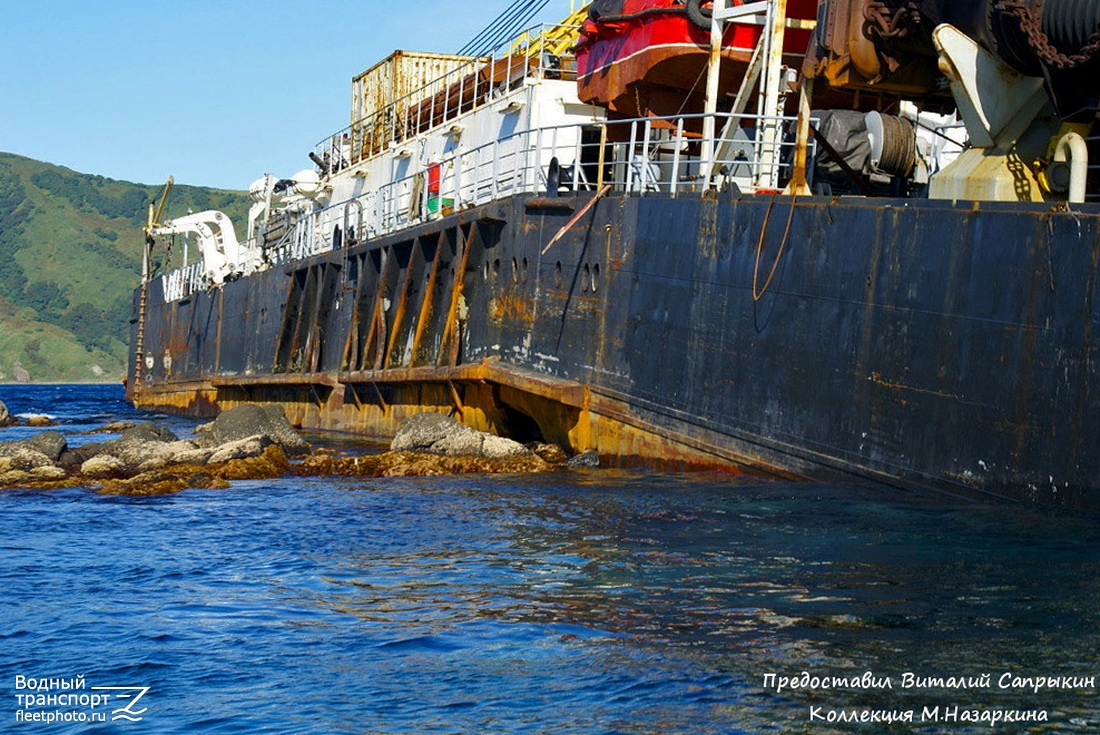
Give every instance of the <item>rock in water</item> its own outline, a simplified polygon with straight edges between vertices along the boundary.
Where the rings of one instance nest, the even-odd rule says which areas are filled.
[[[600,464],[599,455],[593,450],[588,450],[570,458],[565,464],[569,467],[577,468],[590,467],[598,467]]]
[[[424,412],[415,415],[403,422],[391,443],[390,450],[395,452],[404,451],[430,451],[431,447],[437,442],[452,434],[463,431],[475,431],[460,424],[452,418],[439,413]]]
[[[42,453],[48,457],[51,462],[56,462],[67,447],[67,441],[63,435],[55,431],[46,431],[28,439],[15,441],[0,442],[0,457],[12,457],[21,450],[29,450]]]
[[[178,436],[164,425],[146,422],[125,430],[116,442],[130,444],[152,442],[174,442],[179,440]]]
[[[232,460],[243,459],[262,455],[266,448],[274,443],[270,437],[265,435],[256,435],[248,438],[224,443],[208,459],[209,464],[218,464]]]
[[[402,424],[391,444],[391,452],[425,452],[453,456],[472,456],[496,459],[531,454],[528,449],[513,440],[481,432],[460,423],[451,417],[439,413],[425,412],[413,416]]]
[[[540,457],[545,461],[551,464],[562,464],[566,462],[567,456],[562,448],[555,444],[540,442],[532,442],[525,445],[527,449]]]
[[[136,426],[135,422],[125,421],[111,421],[96,429],[85,433],[91,434],[110,433],[122,433]]]
[[[0,401],[0,427],[4,427],[13,425],[17,423],[16,419],[12,417],[8,409],[4,403]]]
[[[274,443],[280,445],[285,453],[291,456],[307,454],[310,450],[310,445],[301,438],[286,418],[281,408],[277,406],[260,406],[252,404],[244,404],[223,412],[211,423],[196,427],[195,432],[200,435],[197,440],[202,447],[218,446],[260,435],[268,438]]]
[[[126,468],[123,460],[108,454],[101,454],[87,460],[80,467],[81,474],[90,479],[111,479],[123,476]]]
[[[163,465],[171,462],[172,456],[181,452],[192,451],[198,449],[193,442],[180,442],[177,436],[164,426],[151,423],[143,423],[126,430],[119,438],[105,442],[91,443],[66,451],[59,458],[60,465],[71,471],[82,467],[84,463],[95,457],[110,456],[122,461],[121,475],[131,475],[143,470],[145,464]]]

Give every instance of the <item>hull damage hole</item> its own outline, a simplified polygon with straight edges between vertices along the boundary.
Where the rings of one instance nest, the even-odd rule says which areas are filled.
[[[506,436],[521,444],[528,444],[534,442],[545,443],[544,436],[537,422],[531,417],[515,409],[501,406],[500,412],[504,422],[504,428]]]

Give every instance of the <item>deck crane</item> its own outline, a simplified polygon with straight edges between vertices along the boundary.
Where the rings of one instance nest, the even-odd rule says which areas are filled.
[[[202,254],[204,266],[203,277],[216,286],[254,269],[252,249],[240,247],[230,218],[221,212],[212,209],[176,218],[149,228],[149,235],[153,237],[189,233],[196,233]]]

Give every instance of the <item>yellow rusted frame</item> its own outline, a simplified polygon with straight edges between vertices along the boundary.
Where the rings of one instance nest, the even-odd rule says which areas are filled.
[[[319,411],[323,410],[326,401],[322,399],[317,389],[317,383],[310,383],[308,386],[310,394]]]
[[[352,384],[345,387],[349,390],[357,410],[361,412],[364,408],[365,405],[359,393],[359,389],[357,385]]]
[[[316,294],[312,310],[309,314],[311,320],[311,324],[306,344],[306,349],[303,358],[303,368],[308,365],[308,372],[316,372],[319,366],[320,354],[319,346],[321,330],[320,319],[320,311],[324,298],[324,286],[327,274],[327,265],[322,263],[311,268],[315,273]]]
[[[212,406],[219,402],[217,394],[225,387],[238,391],[247,386],[255,391],[254,400],[274,400],[281,387],[309,387],[318,400],[327,389],[351,388],[359,412],[374,404],[364,392],[372,389],[384,416],[401,416],[403,407],[386,403],[380,387],[384,383],[400,391],[430,384],[443,386],[465,419],[478,415],[479,400],[487,398],[486,391],[463,392],[463,387],[494,385],[548,401],[548,413],[535,415],[550,421],[567,421],[558,425],[556,433],[567,437],[572,450],[594,449],[605,455],[654,459],[700,466],[729,467],[751,467],[777,477],[799,479],[797,472],[777,467],[760,456],[744,454],[721,442],[721,437],[708,436],[704,425],[691,430],[691,417],[672,411],[659,409],[651,415],[635,406],[630,396],[611,389],[593,389],[579,383],[526,370],[489,358],[477,363],[448,367],[426,366],[340,373],[290,374],[259,376],[223,376],[207,381],[186,381],[154,386],[142,386],[135,396],[138,405],[186,407],[199,395]],[[317,427],[325,426],[325,413],[340,411],[330,402],[310,417]],[[687,428],[676,431],[659,424],[658,414],[687,422]],[[299,409],[313,405],[298,398],[290,405]],[[636,455],[638,446],[647,445],[651,454]],[[567,410],[561,417],[550,406],[555,404]],[[239,399],[220,398],[230,406]]]
[[[419,348],[431,311],[433,296],[439,265],[442,258],[442,253],[447,241],[445,230],[441,230],[438,239],[436,249],[425,290],[422,299],[412,344],[412,348],[408,359],[405,364],[406,367],[411,367]]]
[[[404,271],[398,299],[396,306],[392,327],[389,331],[389,337],[384,351],[382,368],[393,362],[393,351],[399,337],[405,313],[409,290],[415,268],[415,247],[410,251],[409,262]]]
[[[214,369],[215,373],[220,372],[220,362],[222,338],[223,315],[224,299],[224,290],[219,289],[218,293],[217,312],[217,318],[215,344],[215,350]]]
[[[388,414],[389,407],[384,398],[377,382],[370,382],[375,391],[381,409],[384,416],[387,412]]]
[[[448,363],[452,366],[457,365],[458,349],[458,337],[454,335],[457,310],[464,288],[465,274],[470,252],[478,240],[478,227],[476,223],[470,225],[469,234],[464,237],[460,227],[458,243],[463,247],[459,266],[455,270],[452,286],[450,303],[440,343],[440,350],[437,359],[437,365],[441,364],[445,348],[449,345],[449,340],[454,340],[448,353]]]
[[[359,269],[360,276],[357,281],[352,303],[352,317],[341,360],[341,368],[345,370],[357,368],[361,366],[352,360],[358,361],[359,339],[360,302],[362,287],[366,279],[362,277],[362,271],[365,260],[360,264]]]
[[[460,421],[462,420],[465,411],[465,407],[458,392],[454,380],[448,380],[447,383]]]
[[[375,339],[380,320],[384,330],[384,320],[383,309],[385,288],[391,261],[396,258],[390,249],[384,247],[381,251],[382,262],[380,265],[378,278],[376,283],[375,294],[371,309],[371,320],[367,336],[362,345],[362,355],[358,363],[361,367],[366,364],[366,357]],[[381,355],[377,354],[373,367],[377,369],[381,360]]]
[[[281,367],[285,370],[289,370],[294,361],[294,357],[298,350],[300,339],[302,308],[308,288],[308,269],[304,278],[305,282],[302,287],[300,295],[296,302],[292,304],[292,297],[297,284],[297,272],[291,273],[290,290],[288,297],[283,329],[280,335],[287,335],[288,340],[286,358],[286,364]],[[294,328],[288,331],[289,325]]]

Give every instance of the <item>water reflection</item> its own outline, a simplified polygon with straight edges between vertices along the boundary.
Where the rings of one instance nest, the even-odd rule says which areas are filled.
[[[441,632],[486,621],[513,626],[564,626],[563,641],[604,634],[603,653],[613,644],[652,654],[674,651],[724,679],[722,697],[742,699],[737,718],[752,708],[754,727],[764,728],[782,712],[783,732],[822,731],[804,720],[810,696],[800,693],[769,694],[762,685],[764,673],[804,671],[841,676],[873,671],[898,681],[905,671],[931,676],[1019,671],[1032,675],[1090,675],[1096,664],[1097,534],[1088,520],[1027,508],[913,499],[878,489],[772,484],[705,476],[668,478],[619,473],[576,478],[486,479],[421,482],[413,491],[423,503],[412,539],[346,559],[324,598],[329,607],[373,623],[432,627],[436,646]],[[1047,707],[1062,712],[1058,732],[1079,732],[1100,718],[1095,692],[980,692],[963,702],[948,692],[831,693],[831,707],[922,706],[927,702],[977,707]]]
[[[973,675],[1090,676],[1097,667],[1100,529],[1095,518],[1014,505],[917,498],[877,488],[761,482],[738,476],[594,471],[535,476],[349,480],[317,478],[238,483],[231,491],[189,491],[166,498],[119,499],[78,490],[0,494],[0,583],[6,594],[0,613],[0,682],[23,676],[86,676],[90,683],[152,686],[150,733],[197,733],[668,733],[1016,732],[1022,729],[939,722],[891,727],[809,721],[810,708],[1042,708],[1050,714],[1040,733],[1100,732],[1097,692],[1002,690],[777,691],[764,685],[765,674],[851,677],[870,670],[880,677]],[[66,403],[60,420],[82,426],[103,410],[94,395]],[[27,405],[53,398],[31,386]]]

